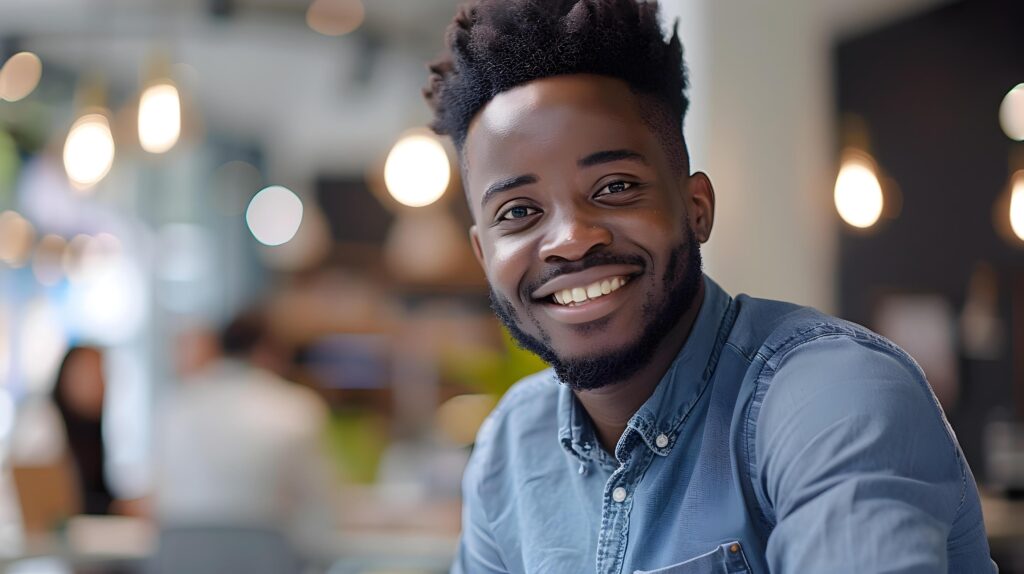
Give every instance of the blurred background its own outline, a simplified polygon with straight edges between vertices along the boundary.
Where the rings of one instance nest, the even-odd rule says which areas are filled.
[[[10,572],[444,572],[450,563],[459,530],[459,482],[477,427],[509,384],[544,365],[512,346],[488,311],[486,285],[467,242],[468,216],[451,147],[422,128],[431,118],[419,92],[458,0],[0,0],[0,567]],[[1012,0],[779,0],[771,3],[662,0],[667,22],[678,17],[692,83],[687,135],[694,169],[706,171],[716,185],[716,230],[705,250],[706,269],[728,291],[805,303],[869,326],[907,348],[926,370],[983,491],[992,551],[1003,572],[1024,572],[1024,220],[1024,6]]]

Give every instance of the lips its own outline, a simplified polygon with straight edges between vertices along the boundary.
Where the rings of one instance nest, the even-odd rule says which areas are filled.
[[[637,266],[616,264],[594,266],[579,272],[561,275],[547,282],[530,295],[550,317],[561,323],[580,324],[598,320],[608,315],[621,306],[628,296],[626,292],[631,279],[642,272],[642,268]]]
[[[642,267],[636,265],[620,264],[610,264],[592,266],[578,272],[562,274],[546,282],[530,294],[533,299],[538,300],[550,297],[556,293],[569,290],[571,295],[574,289],[581,289],[589,296],[588,290],[595,284],[603,291],[603,282],[612,280],[617,277],[626,280],[642,272]],[[563,301],[567,298],[563,297]]]

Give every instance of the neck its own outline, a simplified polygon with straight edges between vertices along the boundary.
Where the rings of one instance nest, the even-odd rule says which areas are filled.
[[[692,305],[668,334],[659,344],[649,364],[626,379],[595,390],[575,391],[577,397],[593,422],[600,444],[610,453],[614,453],[616,444],[625,430],[629,420],[650,397],[687,340],[700,309],[705,295],[705,285],[702,279],[701,285]]]

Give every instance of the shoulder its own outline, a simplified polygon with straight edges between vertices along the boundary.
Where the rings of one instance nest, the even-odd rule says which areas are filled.
[[[860,326],[835,319],[812,327],[791,340],[771,357],[758,382],[763,387],[762,402],[755,424],[757,459],[767,473],[782,476],[790,465],[798,461],[807,468],[831,468],[845,461],[857,469],[889,468],[900,474],[931,482],[947,482],[959,488],[964,470],[954,436],[923,373],[911,357],[894,344]]]
[[[765,403],[787,397],[792,400],[825,392],[837,393],[834,398],[842,396],[861,396],[882,390],[886,393],[907,393],[915,397],[931,410],[941,412],[922,370],[908,354],[890,341],[859,325],[812,311],[782,322],[767,340],[759,352],[765,361],[765,368],[760,377],[761,382],[769,387]]]
[[[482,425],[477,437],[475,448],[479,450],[493,448],[495,444],[517,442],[526,434],[531,434],[540,427],[556,427],[557,409],[559,386],[552,371],[548,369],[523,378],[513,385],[504,395]]]
[[[508,461],[517,459],[527,453],[538,454],[547,448],[558,448],[557,437],[557,415],[559,386],[553,372],[549,369],[529,376],[514,384],[505,394],[481,426],[465,476],[465,487],[483,484],[488,477],[498,475]]]

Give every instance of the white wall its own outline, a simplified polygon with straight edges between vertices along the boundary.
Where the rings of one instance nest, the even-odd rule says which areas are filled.
[[[704,251],[707,271],[729,292],[789,300],[831,311],[835,308],[836,220],[831,204],[831,180],[834,167],[828,41],[828,31],[818,3],[811,0],[777,0],[773,2],[725,2],[710,0],[664,0],[667,21],[679,16],[681,33],[691,74],[691,108],[686,131],[694,169],[707,172],[715,186],[717,201],[715,229]]]

